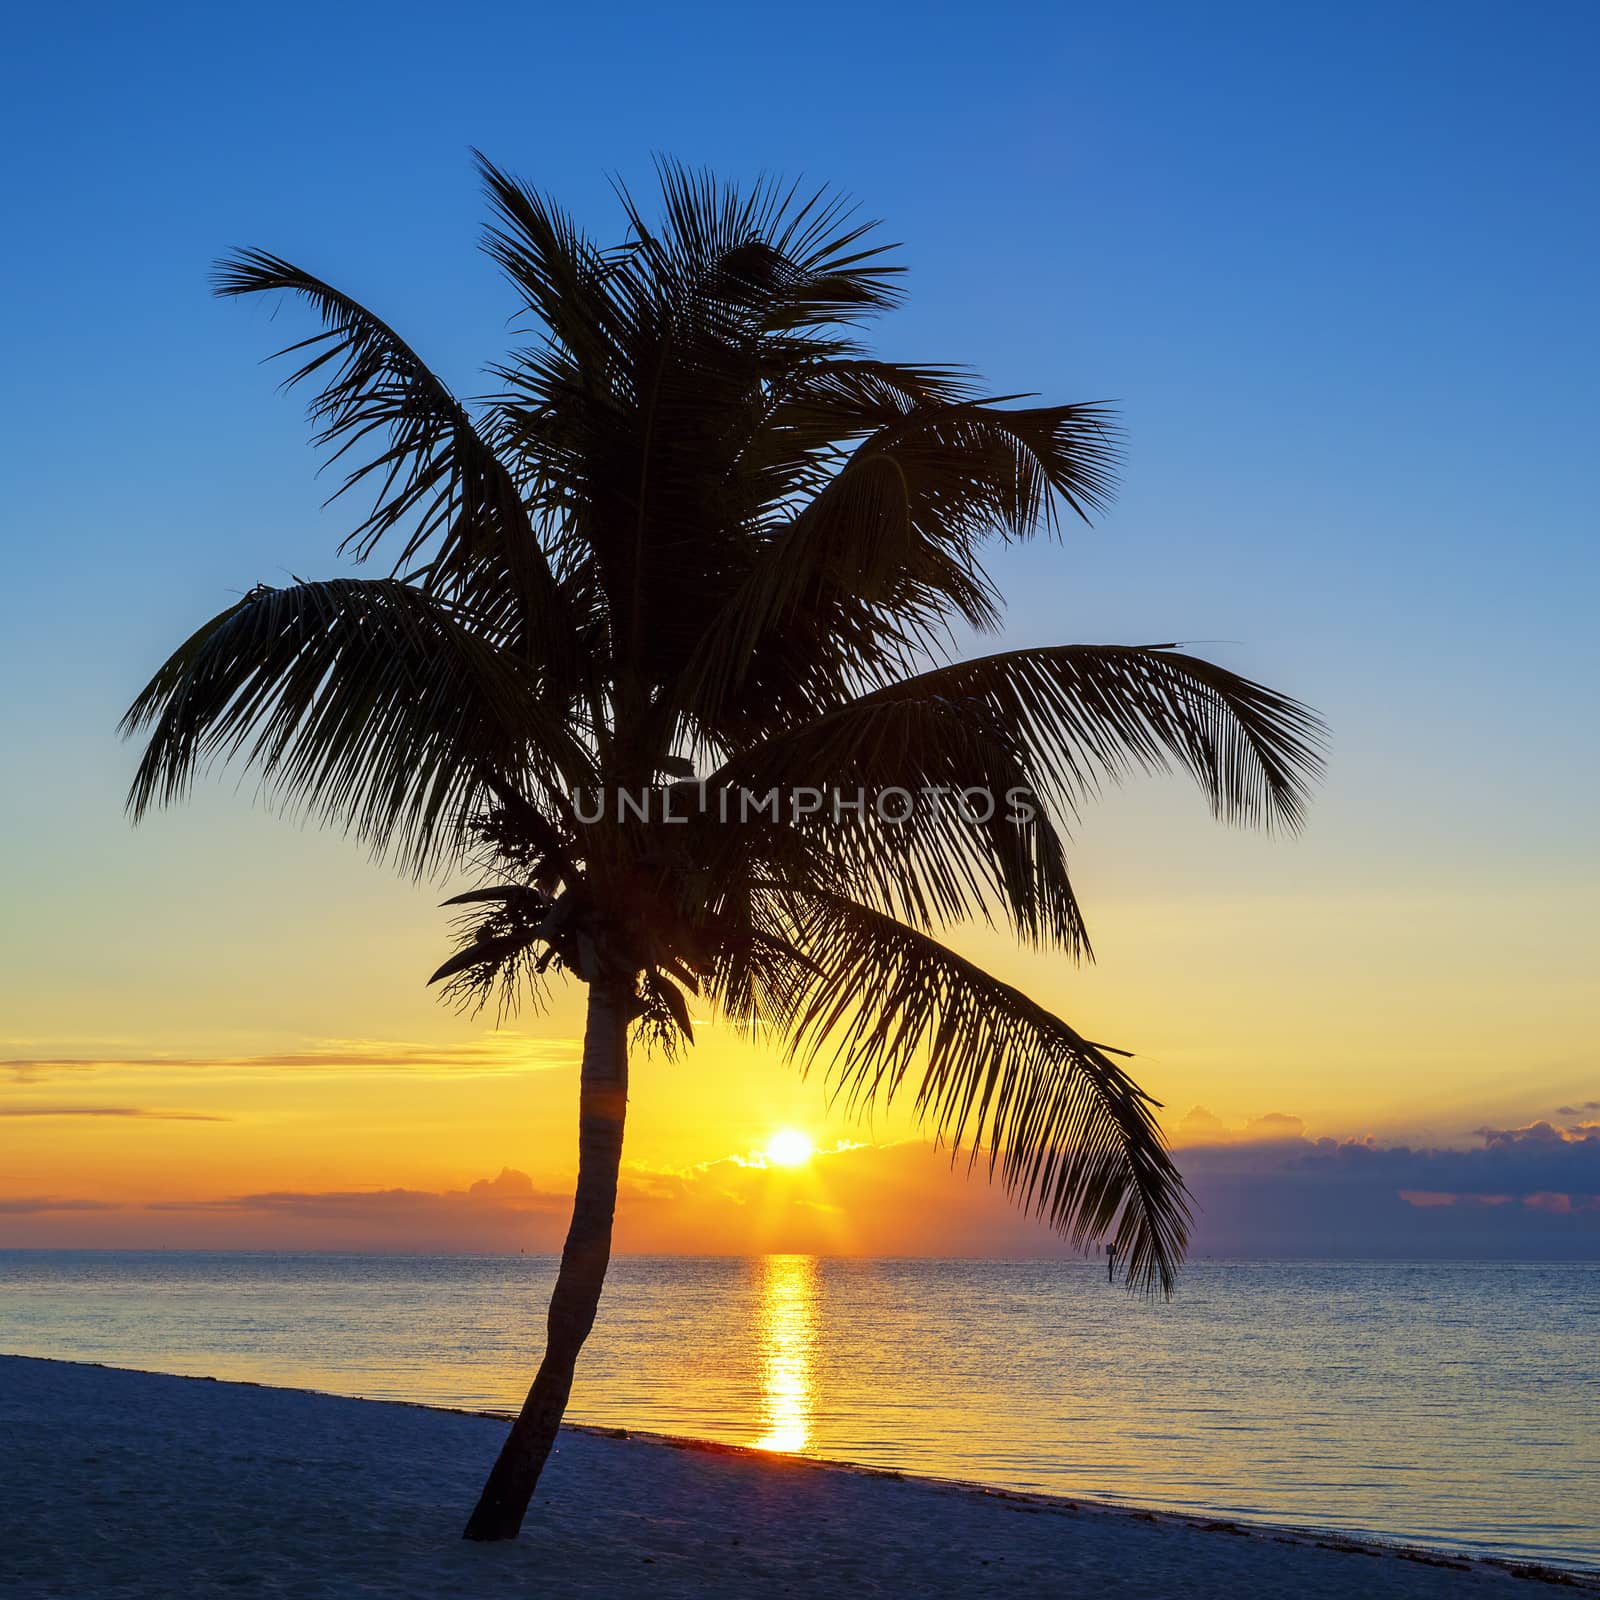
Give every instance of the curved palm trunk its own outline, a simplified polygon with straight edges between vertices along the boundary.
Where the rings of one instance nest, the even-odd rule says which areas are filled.
[[[628,999],[627,990],[597,983],[591,986],[581,1075],[579,1165],[573,1214],[548,1312],[546,1351],[533,1383],[463,1534],[468,1539],[485,1541],[516,1538],[567,1405],[577,1357],[593,1325],[609,1260],[626,1108]]]

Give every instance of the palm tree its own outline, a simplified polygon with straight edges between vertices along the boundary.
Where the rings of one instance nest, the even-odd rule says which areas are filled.
[[[248,250],[219,265],[220,295],[286,292],[311,304],[324,329],[298,344],[290,385],[315,379],[315,432],[374,503],[343,545],[359,560],[394,545],[389,575],[257,586],[178,647],[129,709],[123,731],[150,730],[128,801],[133,817],[185,794],[198,768],[217,757],[251,762],[282,804],[335,821],[416,875],[476,866],[459,947],[434,975],[458,1001],[539,1001],[553,972],[588,984],[575,1206],[549,1308],[547,1351],[465,1533],[476,1540],[515,1537],[563,1414],[609,1261],[633,1036],[669,1048],[692,1038],[689,995],[736,1023],[781,1038],[802,1065],[823,1058],[845,1098],[863,1108],[911,1092],[922,1124],[1073,1242],[1114,1241],[1132,1286],[1169,1290],[1185,1244],[1188,1204],[1146,1097],[1102,1046],[939,942],[939,930],[967,918],[1004,922],[1026,943],[1090,953],[1057,818],[1132,768],[1186,768],[1224,819],[1297,827],[1316,763],[1317,722],[1294,701],[1171,646],[1062,645],[956,659],[954,630],[994,631],[1001,599],[979,560],[985,540],[1023,540],[1104,506],[1113,485],[1118,436],[1106,408],[986,398],[963,370],[874,360],[856,330],[898,300],[897,268],[837,199],[761,183],[747,192],[663,163],[659,225],[622,192],[627,242],[601,249],[552,203],[479,158],[493,215],[485,246],[511,283],[533,332],[494,376],[497,393],[469,409],[371,310],[284,259]]]

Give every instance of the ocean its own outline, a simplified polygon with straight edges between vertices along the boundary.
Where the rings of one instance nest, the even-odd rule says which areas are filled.
[[[573,1395],[570,1419],[704,1438],[1021,1489],[1402,1539],[1453,1549],[1600,1569],[1600,1264],[1204,1262],[1189,1266],[1172,1301],[1134,1299],[1090,1263],[760,1258],[619,1257]],[[543,1256],[383,1256],[249,1253],[0,1251],[0,1351],[469,1408],[514,1409],[537,1361],[554,1258]]]

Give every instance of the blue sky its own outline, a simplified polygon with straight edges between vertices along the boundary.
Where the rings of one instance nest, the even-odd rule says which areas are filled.
[[[185,971],[221,902],[260,896],[261,940],[238,934],[239,962],[258,962],[304,896],[319,899],[303,958],[347,963],[355,986],[398,956],[402,939],[349,934],[403,901],[337,842],[239,833],[244,799],[222,791],[131,839],[117,809],[132,757],[112,737],[119,712],[172,643],[252,582],[330,572],[341,518],[321,511],[299,401],[279,396],[260,358],[311,328],[296,312],[208,299],[208,262],[230,246],[258,243],[313,268],[380,310],[467,394],[504,343],[510,302],[474,245],[481,215],[468,146],[554,193],[601,236],[615,229],[611,176],[647,191],[653,150],[744,177],[764,170],[837,183],[903,242],[911,301],[881,329],[886,354],[972,363],[1001,390],[1121,402],[1130,440],[1125,494],[1097,530],[999,557],[1014,639],[1188,640],[1313,702],[1334,727],[1333,767],[1312,828],[1290,857],[1212,832],[1191,795],[1141,790],[1091,825],[1090,888],[1130,897],[1366,896],[1367,907],[1417,906],[1512,961],[1535,1010],[1587,970],[1594,786],[1597,128],[1591,93],[1600,11],[1510,4],[667,8],[400,5],[34,9],[12,21],[0,108],[7,142],[4,439],[6,578],[0,597],[6,759],[14,777],[0,797],[12,901],[5,997],[19,1038],[76,1038],[89,984],[125,1004],[129,1037],[177,1036],[212,970]],[[289,979],[239,1026],[325,1034],[329,1017],[289,999]],[[1554,1045],[1541,1082],[1570,1098],[1594,1066]],[[425,896],[406,926],[405,959],[426,972],[434,948]],[[1485,1022],[1516,1039],[1530,1018],[1491,1012]],[[1365,910],[1329,943],[1369,935]]]

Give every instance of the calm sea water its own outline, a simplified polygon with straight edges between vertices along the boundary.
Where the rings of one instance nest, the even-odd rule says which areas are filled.
[[[1089,1264],[774,1257],[617,1260],[573,1398],[572,1417],[1029,1489],[1388,1536],[1458,1548],[1600,1567],[1600,1265],[1206,1263],[1189,1268],[1172,1303],[1134,1301]],[[173,1253],[0,1252],[0,1350],[477,1408],[514,1408],[531,1374],[555,1262],[549,1257],[422,1257]]]

